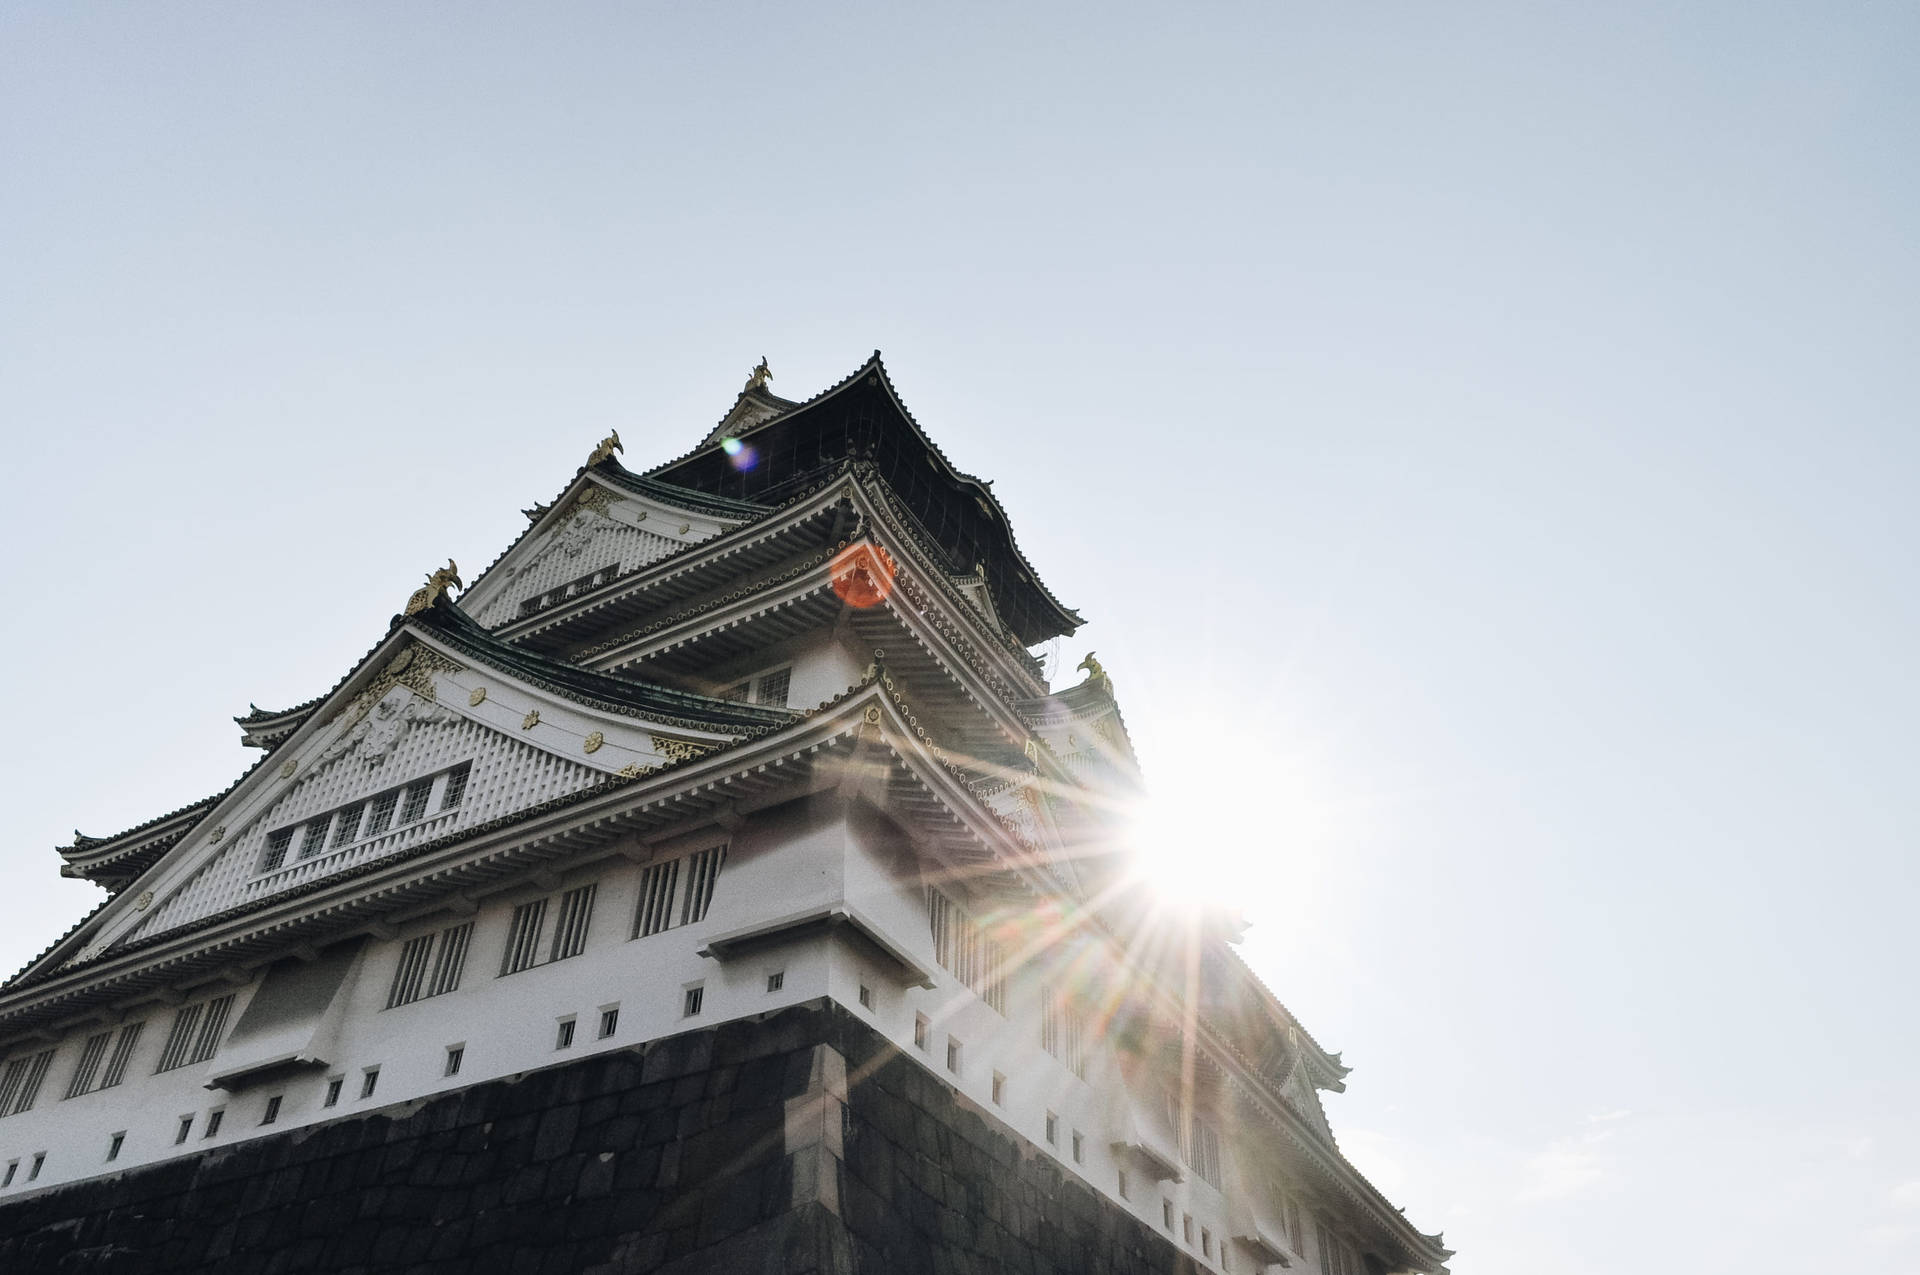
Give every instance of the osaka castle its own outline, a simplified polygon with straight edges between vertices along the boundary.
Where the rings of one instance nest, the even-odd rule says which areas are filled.
[[[714,426],[677,459],[632,469],[617,434],[600,442],[485,569],[397,562],[394,616],[365,616],[367,653],[310,702],[238,716],[238,744],[257,753],[229,787],[111,836],[76,835],[58,870],[101,887],[105,900],[0,989],[0,1272],[673,1272],[1441,1272],[1448,1257],[1341,1154],[1321,1104],[1348,1072],[1242,961],[1230,916],[1161,901],[1135,870],[1127,827],[1142,784],[1112,678],[1091,655],[1055,690],[1034,651],[1083,623],[1040,579],[988,482],[957,470],[907,410],[878,356],[805,402],[775,396],[764,360]]]

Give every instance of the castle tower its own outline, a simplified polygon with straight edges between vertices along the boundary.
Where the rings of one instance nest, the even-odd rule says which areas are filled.
[[[1080,625],[1024,556],[989,484],[956,470],[905,409],[878,357],[804,403],[771,394],[765,363],[691,452],[642,472],[625,467],[613,435],[464,591],[453,562],[432,574],[335,686],[304,705],[238,717],[243,743],[263,753],[228,789],[109,838],[75,836],[60,871],[101,885],[107,899],[0,991],[0,1269],[488,1271],[1319,1270],[1324,1275],[1445,1270],[1440,1238],[1419,1233],[1337,1150],[1318,1097],[1347,1075],[1239,959],[1224,919],[1165,909],[1128,875],[1120,825],[1139,778],[1111,679],[1090,657],[1081,683],[1054,693],[1030,649]]]

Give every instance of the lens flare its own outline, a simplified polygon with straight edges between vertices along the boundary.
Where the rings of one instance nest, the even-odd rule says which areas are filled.
[[[720,445],[735,470],[743,472],[751,470],[756,466],[758,457],[756,449],[739,438],[727,437],[722,439]]]
[[[834,592],[848,605],[860,609],[872,608],[890,595],[895,571],[894,563],[885,552],[867,544],[854,544],[838,552],[829,564]]]

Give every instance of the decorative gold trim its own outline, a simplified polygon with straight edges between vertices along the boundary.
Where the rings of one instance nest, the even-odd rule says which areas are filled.
[[[135,900],[134,904],[136,911],[144,911],[152,904],[154,896],[151,890],[142,890]]]
[[[580,494],[569,511],[570,516],[587,510],[605,515],[612,504],[625,501],[627,497],[611,492],[603,487],[592,485]]]
[[[295,772],[297,768],[297,761],[290,759],[283,763],[279,770],[279,776],[283,779],[290,778]]]
[[[477,686],[470,691],[469,698],[469,705],[477,707],[486,700],[488,693],[486,686]]]
[[[542,719],[538,708],[529,710],[522,720],[521,727],[523,731],[532,729]]]
[[[357,696],[343,714],[349,727],[357,724],[396,685],[404,686],[429,703],[437,703],[434,677],[438,674],[464,671],[462,666],[414,641],[399,651],[367,689]]]
[[[598,751],[604,745],[604,736],[603,732],[596,730],[587,735],[583,742],[583,751],[589,755]]]
[[[219,844],[224,838],[226,834],[226,829],[224,825],[214,827],[209,838],[209,844]]]
[[[425,585],[411,595],[405,607],[404,614],[410,617],[424,611],[446,596],[450,587],[465,588],[454,562],[450,557],[446,568],[435,570],[427,575]]]
[[[616,776],[629,779],[638,778],[659,768],[651,765],[644,765],[637,763],[630,763],[616,772]]]
[[[656,752],[674,762],[678,762],[700,757],[716,746],[707,744],[652,735],[652,742]]]
[[[586,462],[586,467],[590,468],[610,458],[617,451],[623,452],[624,448],[619,438],[618,431],[614,430],[593,449]]]

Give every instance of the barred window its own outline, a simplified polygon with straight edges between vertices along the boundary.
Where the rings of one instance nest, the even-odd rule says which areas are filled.
[[[1049,985],[1041,988],[1041,1043],[1044,1050],[1067,1066],[1075,1075],[1084,1079],[1086,1072],[1085,1028],[1083,1016]]]
[[[407,787],[405,791],[405,799],[399,820],[401,824],[411,823],[421,818],[425,811],[430,795],[433,781],[429,778],[420,780]]]
[[[433,947],[434,936],[430,934],[411,939],[403,946],[395,972],[386,1007],[390,1009],[420,999]]]
[[[386,831],[392,821],[399,795],[398,789],[380,794],[371,802],[365,835],[371,837]]]
[[[219,1046],[235,996],[230,994],[205,1003],[184,1007],[177,1012],[155,1074],[212,1058]]]
[[[548,960],[556,961],[580,955],[583,952],[597,887],[594,882],[564,893],[560,899],[560,908]]]
[[[547,901],[543,898],[516,907],[512,917],[507,945],[504,953],[500,972],[502,976],[530,968],[537,963]]]
[[[112,1032],[102,1032],[88,1038],[84,1044],[80,1058],[72,1074],[64,1097],[68,1099],[87,1093],[93,1088],[95,1078],[111,1038]]]
[[[1006,983],[1004,952],[1001,945],[960,905],[936,888],[928,886],[927,905],[936,961],[996,1011],[1004,1016]]]
[[[470,921],[442,931],[432,973],[427,985],[426,996],[437,996],[456,990],[460,983],[473,927]]]
[[[463,763],[449,772],[440,810],[453,810],[461,805],[471,770],[471,763]]]
[[[142,1021],[125,1025],[120,1030],[99,1086],[103,1089],[117,1086],[123,1081],[133,1053],[139,1041],[144,1025]]]
[[[701,922],[709,910],[719,874],[725,862],[726,847],[722,845],[705,849],[683,858],[649,865],[642,873],[640,894],[631,937],[644,937],[678,926]]]
[[[36,1100],[39,1089],[55,1053],[55,1049],[48,1049],[34,1055],[16,1059],[8,1063],[5,1073],[0,1073],[0,1118],[28,1110]]]
[[[365,804],[359,804],[340,812],[335,822],[332,846],[338,848],[356,839],[359,827],[365,812]]]
[[[271,832],[268,837],[266,848],[261,861],[261,872],[274,871],[283,865],[295,830],[291,827]]]
[[[1213,1127],[1197,1114],[1191,1120],[1186,1159],[1200,1178],[1217,1189],[1221,1186],[1221,1166],[1219,1145],[1217,1135]]]
[[[791,677],[791,668],[784,668],[760,677],[756,688],[755,699],[758,704],[785,707],[788,701]]]
[[[751,681],[746,681],[724,689],[719,697],[726,700],[744,702],[748,700],[751,689]]]
[[[327,816],[309,821],[305,826],[298,854],[299,858],[304,860],[318,854],[324,845],[327,830],[330,820]]]

